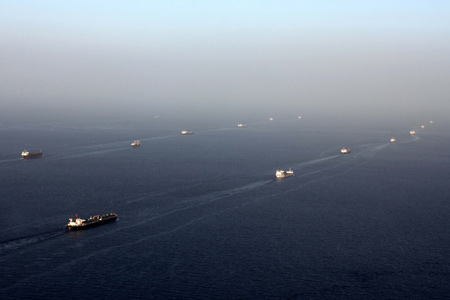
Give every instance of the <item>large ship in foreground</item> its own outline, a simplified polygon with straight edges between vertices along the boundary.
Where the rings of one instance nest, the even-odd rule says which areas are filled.
[[[101,215],[97,215],[86,220],[79,218],[77,215],[73,218],[69,218],[69,221],[67,225],[66,224],[66,229],[71,230],[82,230],[103,224],[109,222],[115,221],[117,218],[117,214],[111,212],[110,214]]]
[[[285,170],[278,169],[275,174],[277,178],[283,178],[291,176],[295,175],[294,174],[294,173],[291,169],[291,168],[287,171],[283,171]]]
[[[42,150],[38,152],[32,153],[28,152],[30,151],[24,150],[21,155],[23,159],[38,158],[42,157],[43,153],[43,151]]]

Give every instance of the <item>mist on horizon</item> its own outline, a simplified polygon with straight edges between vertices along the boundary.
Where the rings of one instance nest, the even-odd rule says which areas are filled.
[[[0,88],[1,116],[4,120],[52,119],[151,117],[158,114],[193,118],[214,117],[261,118],[272,115],[277,117],[306,114],[316,117],[352,118],[361,120],[372,119],[444,118],[450,110],[450,103],[446,98],[450,91],[447,79],[450,46],[444,37],[448,35],[450,19],[445,13],[449,5],[440,1],[379,2],[374,5],[345,0],[342,6],[324,1],[312,3],[298,1],[231,3],[189,1],[185,2],[135,2],[120,4],[100,1],[93,4],[88,1],[25,3],[7,1],[0,4],[0,32],[1,38],[0,57],[2,61]]]

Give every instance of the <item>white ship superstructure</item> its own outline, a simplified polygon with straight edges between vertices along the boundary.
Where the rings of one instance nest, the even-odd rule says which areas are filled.
[[[289,170],[285,172],[286,176],[293,176],[294,174],[293,170],[290,168],[289,169]]]
[[[69,218],[69,221],[67,225],[65,226],[70,227],[75,227],[82,226],[83,222],[87,221],[85,220],[80,218],[79,219],[77,215],[76,216],[75,218]]]
[[[286,177],[285,171],[280,169],[278,169],[275,174],[277,178],[282,178]]]

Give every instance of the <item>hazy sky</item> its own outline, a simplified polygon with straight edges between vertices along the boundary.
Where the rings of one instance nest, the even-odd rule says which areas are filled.
[[[10,1],[2,0],[0,4],[0,102],[2,112],[28,114],[45,111],[56,114],[113,112],[119,114],[147,113],[151,115],[160,110],[220,112],[238,111],[267,113],[304,112],[370,116],[384,113],[441,116],[450,111],[450,1],[423,0],[353,1],[162,1]]]

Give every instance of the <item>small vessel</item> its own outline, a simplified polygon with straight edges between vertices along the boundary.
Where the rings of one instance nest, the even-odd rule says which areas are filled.
[[[435,122],[433,121],[429,121],[430,124],[433,124]]]
[[[283,178],[291,176],[295,175],[294,174],[294,173],[291,169],[290,167],[288,171],[283,171],[285,170],[278,169],[275,174],[277,178]]]
[[[42,157],[43,153],[43,152],[41,149],[39,152],[31,153],[29,151],[25,150],[23,150],[21,155],[23,159],[38,158]]]
[[[77,214],[74,218],[69,218],[69,222],[68,223],[65,227],[69,230],[81,230],[89,228],[103,224],[109,222],[115,221],[117,218],[117,214],[111,212],[110,214],[101,215],[97,215],[93,217],[91,217],[86,220],[79,218]]]
[[[342,154],[347,154],[351,152],[352,151],[348,148],[342,148],[341,151]]]
[[[425,129],[425,125],[421,125],[422,130],[424,127]]]
[[[270,119],[269,117],[269,121],[271,121],[275,120],[271,117]]]
[[[246,125],[241,123],[240,122],[237,126],[241,128],[246,127],[248,126]]]
[[[413,130],[411,130],[410,133],[412,135],[414,135],[416,132]]]
[[[192,131],[188,131],[185,130],[181,131],[182,136],[183,135],[187,135],[194,134],[194,132]]]
[[[141,143],[140,140],[136,140],[132,142],[131,145],[133,148],[138,147],[140,147]]]
[[[390,141],[391,143],[396,142],[396,139],[395,138],[391,138]]]
[[[298,116],[298,119],[301,119],[302,117],[303,116]]]

